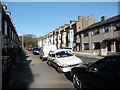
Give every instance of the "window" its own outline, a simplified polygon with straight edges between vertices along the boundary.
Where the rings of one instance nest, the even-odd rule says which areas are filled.
[[[56,55],[57,58],[66,57],[73,56],[73,54],[69,51],[59,51],[61,52],[57,52]]]
[[[89,50],[89,43],[84,43],[84,50]]]
[[[13,35],[13,40],[15,40],[15,32]]]
[[[100,34],[100,30],[98,29],[94,29],[93,31],[93,35],[95,35]]]
[[[55,57],[55,54],[52,54],[51,57]]]
[[[14,32],[12,30],[12,40],[14,37]]]
[[[106,33],[110,31],[110,27],[106,26],[104,28],[104,32]]]
[[[7,22],[5,20],[5,35],[7,35]]]
[[[52,52],[50,51],[48,55],[51,57]]]
[[[88,35],[88,32],[84,32],[83,35],[85,37],[89,36]]]
[[[116,23],[115,27],[116,25],[116,30],[120,30],[120,21],[119,23]]]
[[[96,72],[107,74],[115,74],[119,73],[115,71],[117,70],[114,70],[116,65],[117,59],[113,57],[107,57],[105,58],[104,58],[95,63],[91,65],[89,70],[92,71],[92,70]]]
[[[55,53],[52,51],[50,51],[48,55],[51,57],[55,57]]]
[[[61,36],[59,36],[59,40],[61,40]]]
[[[100,42],[95,42],[94,45],[94,49],[100,49]]]
[[[4,18],[2,18],[2,34],[6,33],[5,32],[5,28],[4,25],[5,21],[4,23]]]
[[[70,41],[70,33],[68,33],[68,41]]]
[[[9,36],[11,39],[11,27],[9,27]]]

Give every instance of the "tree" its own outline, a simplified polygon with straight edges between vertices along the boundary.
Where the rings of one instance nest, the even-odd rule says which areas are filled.
[[[35,35],[31,34],[28,34],[23,36],[24,43],[24,47],[33,47],[37,46],[38,39]],[[22,36],[19,37],[21,42],[22,42]]]

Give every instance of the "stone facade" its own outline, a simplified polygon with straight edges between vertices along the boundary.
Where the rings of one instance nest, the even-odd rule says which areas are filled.
[[[120,15],[118,15],[111,18],[107,19],[105,18],[107,17],[103,17],[102,16],[101,21],[91,25],[88,27],[78,32],[77,35],[78,35],[81,37],[80,40],[81,46],[81,48],[82,46],[81,51],[95,53],[93,54],[97,54],[105,56],[116,52],[120,52],[120,24],[119,19],[120,21]]]
[[[112,17],[108,19],[105,16],[101,17],[101,21],[98,22],[93,16],[89,16],[85,18],[82,16],[78,16],[78,21],[75,21],[71,20],[69,24],[65,24],[62,26],[61,26],[53,31],[49,33],[45,36],[44,37],[43,41],[44,43],[46,39],[47,40],[51,43],[49,44],[57,44],[55,45],[59,48],[63,47],[67,47],[71,48],[75,51],[88,52],[99,55],[103,55],[105,56],[112,53],[119,52],[120,52],[120,25],[119,18],[120,20],[120,15],[118,15],[113,17]]]

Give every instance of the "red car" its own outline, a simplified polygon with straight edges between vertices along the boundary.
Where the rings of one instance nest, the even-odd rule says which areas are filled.
[[[31,51],[33,49],[30,47],[26,49],[29,51]]]

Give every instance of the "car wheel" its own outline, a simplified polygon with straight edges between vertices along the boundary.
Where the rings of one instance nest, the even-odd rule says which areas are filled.
[[[41,59],[41,55],[39,55],[40,60]]]
[[[41,60],[44,61],[44,59],[45,58],[41,57]]]
[[[57,70],[59,73],[63,73],[62,72],[59,66],[57,66]]]
[[[51,63],[48,59],[47,63],[51,68]]]
[[[79,75],[73,74],[73,83],[75,88],[80,89],[82,88],[80,78],[79,80],[78,76]]]

